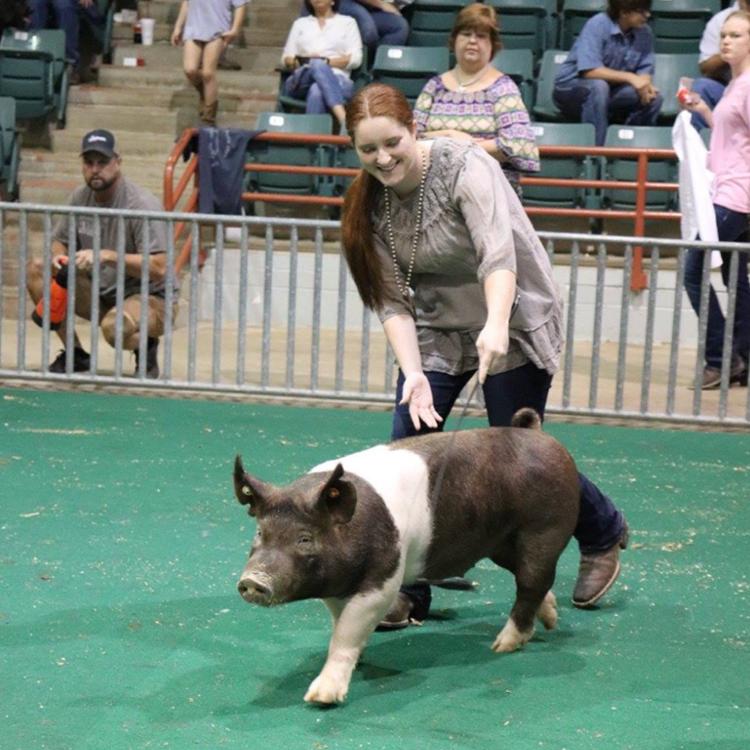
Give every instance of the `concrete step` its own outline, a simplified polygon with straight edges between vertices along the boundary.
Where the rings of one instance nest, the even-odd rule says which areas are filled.
[[[272,0],[265,2],[257,0],[251,0],[246,7],[244,26],[256,26],[268,28],[288,28],[299,13],[300,5],[299,0]],[[138,7],[140,17],[150,17],[156,19],[157,23],[164,23],[173,26],[179,13],[180,3],[172,0],[161,1],[157,0],[140,0]]]
[[[159,42],[150,46],[127,44],[119,44],[115,50],[114,65],[122,65],[124,58],[141,57],[145,62],[145,67],[150,68],[161,67],[168,70],[177,69],[182,72],[183,48],[173,46],[165,42]],[[232,47],[229,53],[232,59],[241,64],[244,78],[271,73],[280,63],[282,47],[274,47],[249,48]],[[219,71],[220,81],[226,73],[235,73],[239,71]]]
[[[245,24],[234,42],[235,46],[252,48],[259,47],[283,47],[292,23],[275,26],[258,24],[251,21]],[[133,42],[133,33],[132,26],[126,25],[117,25],[113,30],[113,41],[116,46],[122,43]],[[173,31],[174,23],[157,22],[154,27],[154,42],[169,42]]]
[[[126,67],[115,65],[104,65],[99,72],[99,87],[141,87],[145,86],[164,87],[178,90],[188,86],[181,66],[174,66],[167,69],[158,66]],[[276,94],[278,90],[279,80],[278,74],[271,70],[250,76],[244,71],[221,71],[219,79],[219,89],[221,93],[230,92],[238,93],[248,96]]]
[[[153,135],[162,134],[166,132],[174,133],[176,118],[176,112],[165,109],[152,110],[147,117],[144,112],[132,107],[121,107],[117,105],[99,105],[95,107],[80,106],[71,108],[68,113],[68,124],[66,129],[77,130],[83,134],[89,130],[96,128],[101,128],[116,132],[123,130],[139,131],[143,138],[149,138]]]

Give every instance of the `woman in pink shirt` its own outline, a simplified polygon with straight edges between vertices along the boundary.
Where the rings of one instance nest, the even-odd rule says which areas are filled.
[[[727,242],[748,242],[748,216],[750,212],[750,13],[738,10],[729,15],[722,26],[720,37],[720,54],[731,70],[731,80],[722,98],[713,110],[696,94],[692,94],[682,103],[685,108],[702,116],[712,130],[708,167],[715,175],[712,191],[719,240]],[[748,281],[748,252],[741,252],[738,257],[736,300],[729,379],[730,384],[747,385],[750,344],[750,285]],[[709,302],[704,371],[702,389],[718,388],[720,384],[725,319],[712,286],[709,290]],[[691,248],[687,254],[685,273],[685,287],[694,310],[698,315],[705,251]],[[732,253],[722,252],[721,277],[728,288]]]

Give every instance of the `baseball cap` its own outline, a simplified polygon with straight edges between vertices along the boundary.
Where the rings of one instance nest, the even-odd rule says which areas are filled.
[[[116,149],[115,136],[109,131],[102,129],[99,129],[88,132],[83,138],[81,148],[81,155],[90,152],[96,152],[110,158],[117,155]]]

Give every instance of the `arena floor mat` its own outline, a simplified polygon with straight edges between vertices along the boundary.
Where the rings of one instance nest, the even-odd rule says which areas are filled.
[[[254,534],[254,521],[234,499],[231,477],[234,455],[241,452],[247,469],[271,482],[285,483],[319,462],[382,442],[390,431],[390,414],[383,412],[64,391],[56,392],[10,388],[0,391],[0,749],[4,750],[112,750],[140,748],[282,750],[495,750],[746,750],[750,745],[750,438],[747,434],[597,426],[549,421],[545,428],[568,447],[580,466],[624,510],[631,528],[631,547],[622,554],[622,576],[595,611],[576,610],[569,600],[577,571],[578,551],[572,543],[561,557],[555,587],[561,617],[557,631],[540,630],[522,652],[497,656],[489,648],[513,601],[511,575],[484,560],[469,573],[479,585],[474,591],[435,590],[432,616],[420,627],[373,635],[354,674],[347,703],[330,711],[302,703],[304,692],[323,664],[331,620],[321,602],[307,601],[264,610],[244,603],[235,588]],[[481,420],[469,419],[461,428],[481,426]]]

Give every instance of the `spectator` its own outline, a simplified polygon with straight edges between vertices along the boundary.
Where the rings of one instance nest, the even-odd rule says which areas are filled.
[[[562,341],[562,303],[553,278],[549,259],[520,203],[495,160],[477,145],[443,137],[430,141],[417,141],[413,114],[404,95],[392,87],[375,83],[358,91],[347,108],[347,126],[363,169],[347,191],[342,222],[342,247],[363,303],[378,313],[399,365],[391,438],[395,440],[440,429],[459,395],[475,373],[482,386],[490,425],[508,425],[515,410],[527,405],[543,416],[552,377],[558,366]],[[575,607],[591,607],[609,590],[620,572],[619,550],[627,545],[628,527],[622,514],[590,480],[581,475],[581,509],[575,535],[581,547],[581,561],[573,598]],[[430,599],[429,587],[419,586],[403,591],[385,621],[388,627],[403,627],[426,616]]]
[[[368,49],[371,63],[378,45],[390,45],[401,46],[406,44],[409,33],[409,25],[406,19],[401,15],[401,9],[414,0],[399,0],[393,3],[386,0],[339,0],[337,12],[354,18],[357,24],[363,44]],[[305,3],[302,10],[301,15],[309,15],[310,11]]]
[[[555,103],[564,115],[570,119],[594,124],[597,145],[604,145],[607,128],[610,122],[621,122],[631,125],[655,125],[662,103],[662,97],[653,85],[654,61],[653,38],[648,25],[651,0],[608,0],[608,10],[595,15],[587,21],[556,76],[553,94]]]
[[[71,66],[70,85],[76,85],[81,82],[81,58],[79,42],[81,17],[85,17],[92,26],[103,28],[105,20],[99,11],[96,0],[30,0],[31,14],[30,28],[34,30],[47,28],[48,24],[55,23],[55,27],[65,30],[65,55]]]
[[[163,333],[165,320],[166,228],[163,222],[149,222],[148,246],[144,247],[144,219],[124,218],[125,277],[122,316],[122,347],[135,353],[137,374],[139,357],[141,306],[140,288],[142,264],[148,262],[149,284],[146,376],[150,378],[158,378],[159,370],[157,358],[158,338]],[[139,187],[121,174],[121,162],[113,134],[105,130],[94,130],[84,136],[81,151],[83,177],[86,184],[73,192],[68,203],[72,206],[123,209],[138,211],[161,211],[160,202],[153,194]],[[109,345],[116,346],[116,294],[118,231],[118,217],[102,216],[99,258],[99,314],[102,333]],[[95,239],[91,216],[78,215],[76,219],[75,256],[68,259],[69,268],[75,268],[76,314],[90,320],[92,295],[91,280]],[[65,214],[55,225],[52,238],[53,274],[60,270],[72,244],[69,234],[69,217]],[[43,297],[43,261],[34,259],[27,267],[27,284],[30,295],[36,305]],[[73,371],[78,372],[89,370],[90,358],[76,334],[74,340]],[[49,372],[64,373],[66,354],[64,349],[50,365]],[[65,322],[57,332],[64,345],[66,341]]]
[[[306,112],[322,114],[328,111],[332,112],[343,130],[345,118],[344,104],[352,97],[353,85],[349,71],[360,66],[362,61],[362,42],[355,20],[337,12],[338,0],[305,0],[305,5],[310,14],[294,21],[282,53],[282,64],[292,72],[283,83],[283,94],[306,100]]]
[[[684,100],[683,106],[690,111],[699,113],[711,129],[708,167],[715,174],[711,189],[719,241],[748,243],[748,216],[750,212],[750,14],[742,10],[729,13],[722,25],[720,35],[720,55],[731,71],[731,78],[722,97],[713,110],[694,91]],[[750,285],[748,277],[748,252],[741,252],[739,256],[729,384],[747,385],[750,354]],[[710,287],[705,353],[706,360],[701,385],[702,390],[720,387],[725,319],[714,290]],[[685,287],[693,309],[699,314],[704,259],[705,251],[696,249],[688,249],[685,270]],[[722,252],[721,278],[726,286],[729,281],[731,253]]]
[[[520,173],[539,171],[539,156],[528,114],[517,87],[510,77],[497,70],[490,62],[501,46],[495,9],[480,3],[474,3],[459,11],[448,43],[456,58],[456,67],[429,80],[414,105],[418,137],[446,137],[475,142],[499,161],[508,180],[520,196]]]
[[[216,73],[220,58],[230,43],[236,39],[244,20],[246,0],[183,0],[171,38],[173,46],[184,45],[183,64],[186,77],[199,93],[199,118],[204,125],[215,127],[218,107],[218,85]]]
[[[731,76],[730,68],[721,58],[719,43],[720,31],[724,21],[733,12],[737,10],[750,11],[750,3],[746,0],[738,0],[731,7],[723,9],[714,15],[707,24],[701,39],[699,53],[699,60],[702,76],[694,81],[692,89],[712,110],[720,99]],[[692,124],[700,131],[708,125],[700,114],[692,112]]]
[[[27,0],[4,0],[0,8],[0,34],[6,28],[26,29],[30,12]]]

